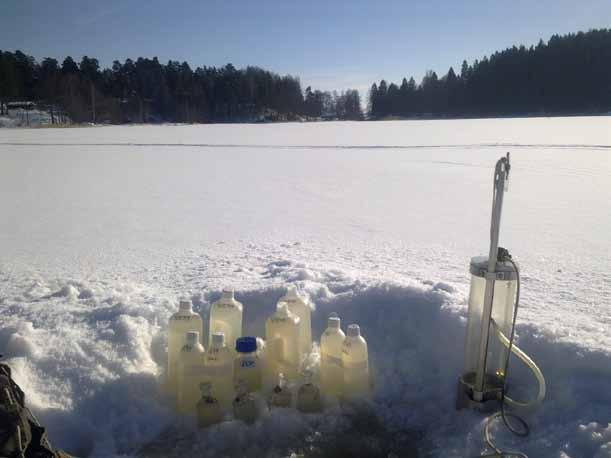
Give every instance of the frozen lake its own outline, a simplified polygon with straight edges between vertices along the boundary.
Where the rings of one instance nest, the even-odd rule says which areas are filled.
[[[41,417],[54,421],[50,437],[75,452],[96,455],[133,451],[173,418],[155,401],[153,381],[163,361],[163,330],[179,295],[191,295],[204,316],[211,298],[227,283],[253,305],[246,322],[255,333],[286,283],[295,282],[319,303],[318,326],[334,307],[362,325],[377,371],[377,403],[396,406],[379,409],[386,423],[424,430],[428,450],[454,457],[480,452],[480,418],[469,413],[453,415],[453,390],[432,402],[438,413],[417,404],[438,390],[452,390],[460,371],[469,257],[487,253],[494,163],[509,150],[512,167],[502,222],[501,245],[509,249],[522,268],[524,296],[518,322],[523,345],[555,380],[550,380],[548,403],[534,416],[533,437],[522,443],[502,434],[502,439],[537,456],[601,457],[611,449],[610,398],[579,398],[582,405],[574,405],[575,392],[611,382],[611,117],[241,125],[104,127],[64,129],[0,130],[0,340]],[[110,383],[128,383],[132,377],[145,377],[151,392],[120,394],[132,410],[114,412],[103,439],[81,424],[77,413],[90,412],[112,395],[104,391]],[[448,329],[447,348],[425,347],[445,325]],[[112,421],[133,421],[135,430],[117,439]],[[376,317],[376,306],[398,323],[388,330]],[[402,332],[412,329],[421,340],[402,344]],[[437,374],[435,383],[420,398],[421,384],[432,384],[427,372]],[[437,422],[443,436],[432,438],[427,425]],[[561,428],[556,422],[558,411],[566,416]],[[408,403],[411,414],[402,414],[400,403]],[[442,315],[429,316],[428,303]]]

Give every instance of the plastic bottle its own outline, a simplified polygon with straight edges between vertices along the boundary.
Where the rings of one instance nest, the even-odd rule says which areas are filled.
[[[233,375],[235,354],[233,350],[227,347],[225,343],[225,337],[223,333],[214,333],[212,336],[211,345],[205,355],[204,359],[205,369],[205,373],[210,383],[211,394],[217,399],[223,409],[228,409],[231,405],[234,395],[233,385],[234,381]]]
[[[179,305],[179,310],[170,317],[168,329],[168,359],[167,384],[169,392],[175,395],[178,387],[178,356],[185,342],[185,335],[191,331],[201,333],[203,329],[202,320],[198,313],[193,312],[191,300],[186,299],[181,299]]]
[[[276,312],[266,320],[266,369],[272,379],[276,379],[279,373],[282,372],[290,379],[294,379],[297,377],[302,355],[300,344],[300,320],[298,316],[290,312],[286,303],[279,302]]]
[[[195,412],[195,408],[200,396],[199,384],[204,382],[206,377],[204,369],[204,348],[199,342],[199,333],[193,331],[186,333],[186,341],[179,354],[179,361],[178,365],[179,369],[178,386],[177,398],[179,411],[190,414]]]
[[[300,345],[302,354],[306,355],[310,353],[312,349],[311,318],[312,307],[307,300],[298,294],[296,288],[293,286],[289,286],[285,295],[278,300],[278,305],[283,302],[287,304],[290,312],[296,315],[300,318]]]
[[[241,420],[247,423],[254,423],[259,415],[259,406],[255,395],[251,392],[249,390],[246,384],[242,379],[236,383],[236,392],[237,394],[233,402],[233,414],[235,419]]]
[[[278,374],[278,380],[276,386],[273,388],[270,399],[270,405],[273,407],[278,407],[287,408],[291,406],[292,400],[292,393],[289,388],[283,373]]]
[[[210,313],[209,334],[209,341],[211,345],[213,333],[222,332],[225,336],[226,345],[231,349],[235,348],[236,341],[242,334],[242,323],[243,305],[235,299],[233,289],[229,288],[224,288],[220,299],[211,305]]]
[[[360,334],[360,327],[354,323],[348,326],[347,335],[342,346],[342,362],[344,377],[343,395],[348,399],[360,399],[367,398],[370,393],[370,387],[368,363],[368,352],[366,340]]]
[[[297,395],[297,409],[302,412],[307,413],[313,413],[322,411],[322,400],[320,390],[312,381],[312,374],[309,370],[304,373],[304,384],[299,389]]]
[[[208,382],[202,382],[200,386],[201,397],[196,407],[197,415],[197,423],[200,428],[204,428],[214,424],[222,422],[223,418],[223,410],[218,400],[212,396],[212,385]]]
[[[340,327],[340,318],[336,316],[330,316],[328,319],[327,328],[322,335],[320,339],[320,354],[321,358],[320,363],[321,390],[325,395],[337,397],[340,396],[343,388],[343,380],[344,376],[342,362],[342,346],[346,337]]]
[[[237,339],[236,346],[237,356],[234,361],[234,385],[237,387],[243,385],[245,390],[248,392],[260,391],[262,384],[262,364],[257,353],[257,341],[255,337],[242,337]]]

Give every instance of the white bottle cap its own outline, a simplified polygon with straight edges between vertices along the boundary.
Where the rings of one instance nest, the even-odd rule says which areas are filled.
[[[181,311],[192,310],[192,303],[190,299],[185,298],[181,298],[179,302],[179,308]]]
[[[297,290],[295,286],[293,285],[291,285],[287,287],[287,292],[285,296],[286,298],[295,299],[300,297],[297,292]]]
[[[190,346],[194,346],[198,343],[199,337],[199,333],[195,331],[191,331],[186,333],[186,340],[185,338],[186,345]]]
[[[212,334],[212,342],[211,342],[213,346],[221,347],[225,345],[225,336],[223,332],[216,332]]]
[[[226,287],[222,289],[221,299],[228,300],[233,300],[234,298],[234,289],[230,287]]]
[[[328,318],[328,322],[327,324],[328,328],[332,328],[339,329],[340,327],[340,318],[336,316],[331,316]]]
[[[351,337],[356,337],[360,336],[360,329],[359,325],[355,324],[352,324],[348,326],[347,331],[347,335]]]

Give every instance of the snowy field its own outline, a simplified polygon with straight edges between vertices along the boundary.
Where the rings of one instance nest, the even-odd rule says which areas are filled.
[[[484,449],[481,433],[484,415],[454,409],[456,381],[462,369],[469,257],[487,253],[493,167],[499,156],[511,151],[512,167],[502,222],[501,245],[509,248],[523,271],[523,295],[518,324],[518,344],[539,364],[548,380],[548,397],[541,407],[525,414],[533,430],[527,439],[516,439],[499,426],[492,434],[502,448],[519,449],[532,457],[611,458],[611,117],[578,118],[185,126],[153,126],[0,130],[0,352],[6,355],[35,412],[49,429],[51,441],[75,454],[93,456],[133,455],[178,456],[287,456],[294,452],[318,456],[352,448],[363,456],[477,457]],[[321,335],[328,312],[337,311],[344,323],[357,322],[368,342],[375,380],[375,416],[365,421],[334,409],[321,416],[278,411],[250,428],[232,421],[203,432],[181,427],[158,391],[157,380],[165,360],[165,329],[181,295],[189,295],[204,318],[223,285],[232,285],[245,307],[245,330],[262,335],[264,321],[290,282],[308,292],[316,304],[313,336]],[[513,360],[510,383],[518,397],[534,394],[534,379]]]

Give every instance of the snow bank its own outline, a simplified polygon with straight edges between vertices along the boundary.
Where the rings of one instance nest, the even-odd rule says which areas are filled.
[[[364,456],[417,456],[435,456],[460,457],[476,455],[483,449],[481,434],[483,416],[470,411],[454,411],[456,380],[461,371],[465,321],[464,296],[450,284],[431,281],[388,282],[359,279],[336,269],[329,271],[306,268],[287,260],[260,266],[268,274],[267,283],[257,288],[237,289],[236,297],[245,304],[245,330],[262,335],[264,323],[289,279],[309,293],[317,306],[313,316],[313,336],[321,335],[329,312],[338,312],[344,326],[356,321],[369,343],[375,390],[373,410],[351,412],[333,408],[321,415],[304,415],[291,411],[276,411],[251,427],[233,421],[201,432],[174,416],[157,387],[165,359],[165,326],[175,307],[175,296],[142,284],[37,280],[32,284],[22,283],[21,289],[1,302],[2,311],[11,313],[0,329],[0,348],[5,348],[17,379],[28,393],[30,405],[49,429],[51,440],[73,453],[88,456],[139,454],[146,456],[215,456],[242,453],[246,456],[288,456],[292,453],[329,453],[352,446]],[[548,397],[543,406],[528,415],[533,434],[526,440],[516,440],[500,428],[493,428],[496,440],[503,446],[522,450],[534,456],[607,457],[610,446],[611,378],[611,355],[556,341],[555,337],[523,324],[519,329],[519,345],[540,364],[548,380]],[[512,392],[517,396],[534,395],[533,379],[515,362],[511,377]],[[192,293],[196,308],[206,320],[209,304],[219,296],[220,289],[206,289]],[[307,275],[296,276],[296,271],[307,271]]]

